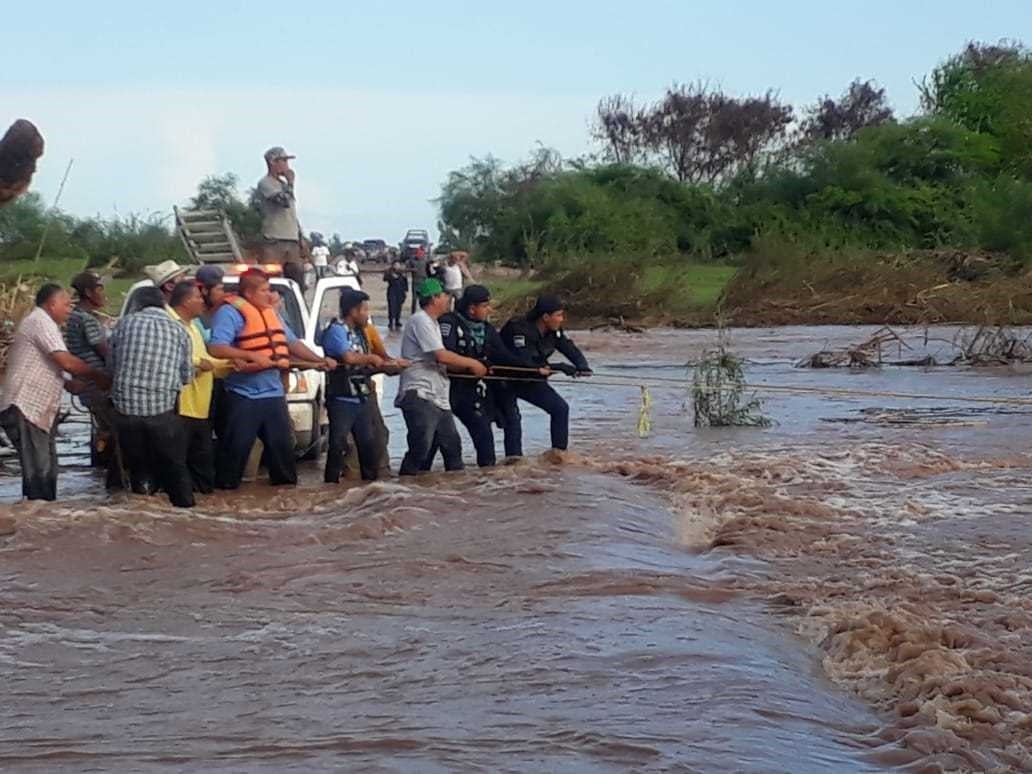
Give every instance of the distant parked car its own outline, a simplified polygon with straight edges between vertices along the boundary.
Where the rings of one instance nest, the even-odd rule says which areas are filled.
[[[368,239],[363,241],[361,246],[365,253],[365,261],[370,262],[382,262],[388,259],[388,247],[385,241],[381,239]]]
[[[429,238],[429,234],[426,230],[418,229],[411,229],[406,234],[399,246],[400,253],[399,258],[404,262],[410,262],[418,260],[427,260],[431,255],[431,243]]]

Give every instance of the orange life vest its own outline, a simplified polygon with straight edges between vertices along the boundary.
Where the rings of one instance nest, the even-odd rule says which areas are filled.
[[[244,318],[244,326],[238,335],[234,344],[237,348],[271,357],[275,360],[289,360],[288,342],[282,323],[274,309],[268,308],[261,310],[240,296],[232,295],[227,300]]]

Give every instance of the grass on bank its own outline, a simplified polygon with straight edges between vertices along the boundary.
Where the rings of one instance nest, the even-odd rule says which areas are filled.
[[[41,257],[38,262],[28,259],[9,261],[0,261],[0,282],[9,285],[20,280],[54,281],[68,288],[70,280],[77,274],[85,269],[86,261],[79,259]],[[109,278],[107,285],[108,305],[105,311],[110,314],[117,314],[121,307],[125,294],[137,278],[129,277]]]
[[[611,257],[554,260],[533,277],[511,278],[484,277],[483,281],[492,290],[499,320],[528,309],[539,294],[554,293],[563,298],[575,324],[615,318],[648,323],[690,322],[703,324],[711,322],[719,299],[736,272],[736,267],[724,264],[695,263],[679,259],[655,260],[648,262]]]

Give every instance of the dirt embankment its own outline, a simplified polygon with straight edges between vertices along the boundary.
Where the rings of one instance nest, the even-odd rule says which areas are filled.
[[[957,323],[1015,325],[1032,323],[1032,274],[1009,258],[987,254],[941,251],[899,256],[874,256],[864,260],[815,262],[789,268],[769,267],[745,267],[728,285],[720,303],[729,322],[741,326],[768,326],[798,324],[920,324]]]

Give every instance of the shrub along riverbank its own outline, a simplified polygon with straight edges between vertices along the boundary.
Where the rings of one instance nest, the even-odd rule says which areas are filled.
[[[640,106],[622,95],[601,100],[594,126],[600,154],[569,162],[541,148],[527,162],[507,166],[493,158],[479,159],[449,175],[439,200],[442,243],[525,270],[524,292],[556,291],[568,296],[572,313],[591,319],[621,316],[636,320],[693,324],[711,323],[718,306],[733,323],[827,322],[1022,321],[1032,318],[1027,272],[1032,263],[1032,91],[1032,54],[1019,44],[973,45],[947,60],[921,82],[921,113],[907,118],[896,118],[882,89],[857,79],[839,99],[823,98],[800,112],[779,102],[774,92],[739,99],[698,84],[674,86],[656,104]],[[520,304],[513,286],[502,291],[502,303]]]

